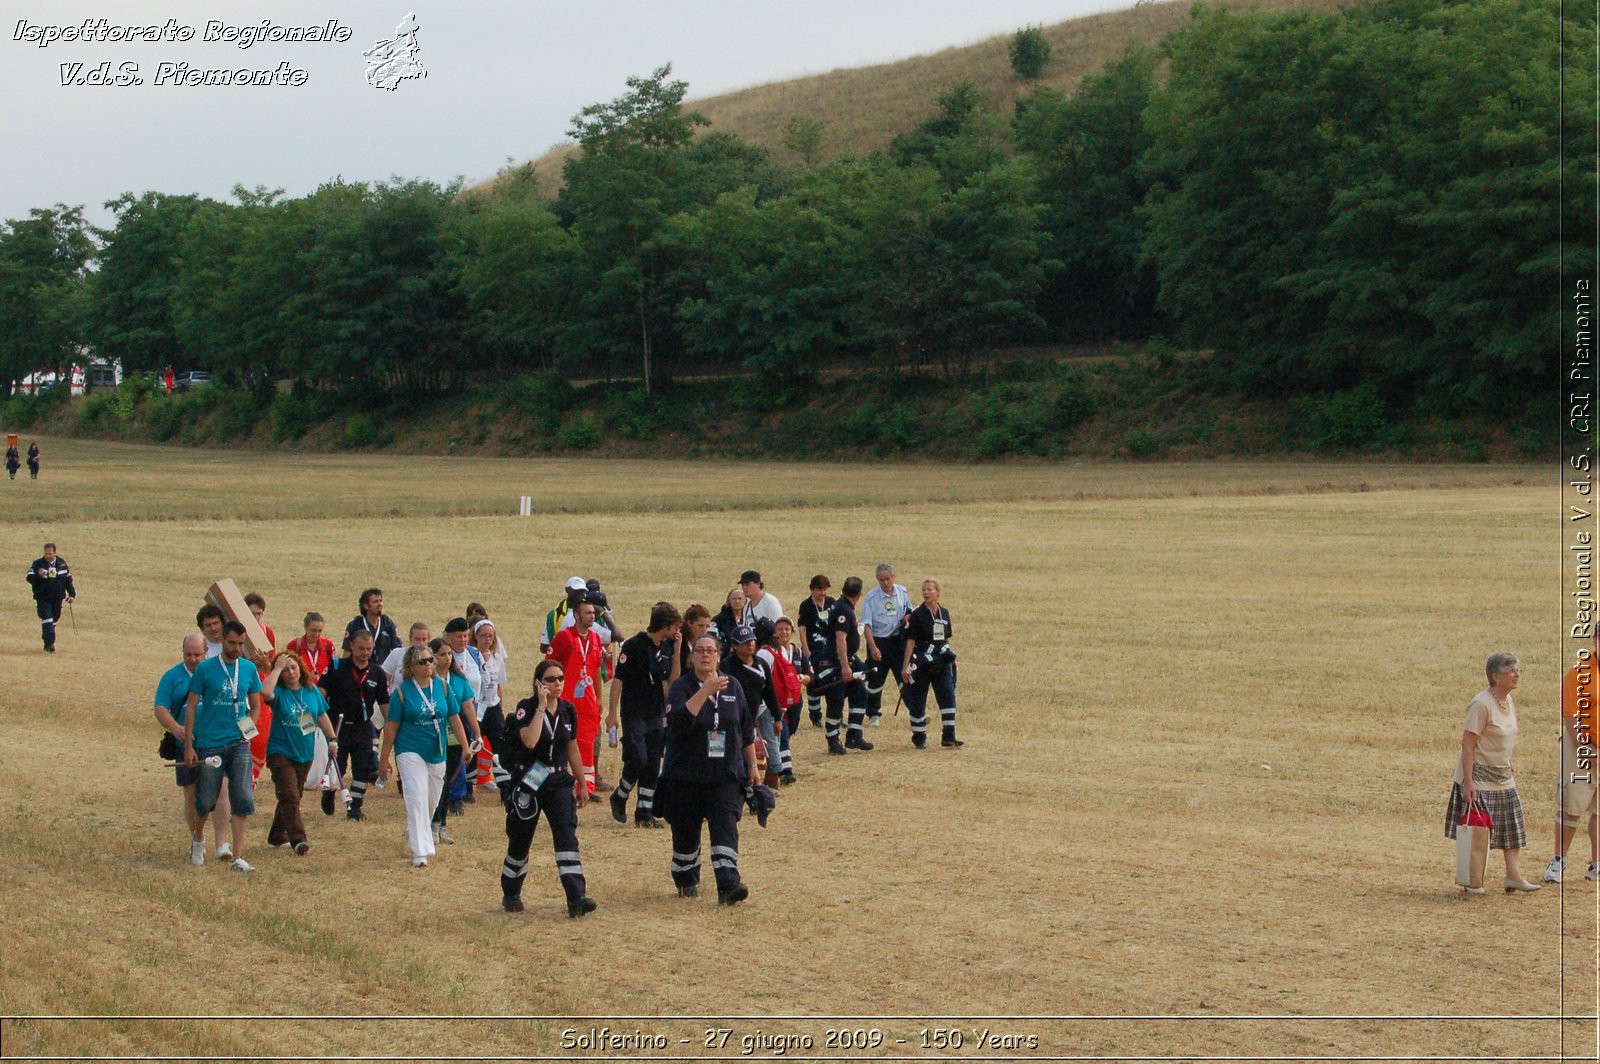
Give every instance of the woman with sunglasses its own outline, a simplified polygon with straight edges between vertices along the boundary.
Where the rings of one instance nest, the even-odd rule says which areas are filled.
[[[444,637],[436,637],[428,644],[434,655],[434,673],[445,683],[447,694],[469,738],[468,747],[462,748],[453,731],[448,735],[444,773],[445,785],[433,814],[432,831],[435,844],[453,844],[455,840],[447,830],[448,792],[462,765],[464,748],[468,755],[475,754],[480,742],[473,692],[450,643]]]
[[[597,903],[586,895],[586,882],[579,855],[576,830],[577,810],[587,804],[587,788],[582,784],[584,768],[577,741],[577,707],[560,697],[566,673],[561,661],[545,658],[535,668],[533,697],[520,701],[505,723],[500,764],[511,776],[501,787],[506,811],[507,851],[501,875],[503,909],[514,914],[524,911],[520,888],[527,873],[528,855],[541,811],[549,824],[558,875],[566,896],[568,916],[575,919],[595,910]]]
[[[391,696],[379,757],[379,781],[388,781],[398,764],[406,809],[408,838],[414,867],[425,867],[435,851],[430,819],[443,791],[448,730],[462,747],[469,744],[460,719],[460,707],[451,701],[446,684],[435,675],[435,655],[428,643],[412,644],[405,650],[397,686]]]

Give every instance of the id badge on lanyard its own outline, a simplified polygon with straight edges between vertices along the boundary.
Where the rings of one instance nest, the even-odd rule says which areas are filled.
[[[714,760],[723,760],[726,755],[726,733],[720,729],[720,715],[714,712],[713,730],[707,734],[707,758]]]
[[[933,624],[933,641],[944,641],[947,637],[947,626],[945,621],[941,619],[936,619]]]
[[[224,680],[233,702],[234,711],[236,715],[236,724],[241,735],[246,740],[253,739],[259,732],[255,722],[248,714],[247,703],[239,698],[239,661],[234,662],[234,671],[230,680],[226,670],[226,666],[222,666]]]

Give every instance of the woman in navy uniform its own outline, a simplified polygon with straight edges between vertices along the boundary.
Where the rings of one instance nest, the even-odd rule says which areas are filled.
[[[666,751],[658,804],[672,829],[672,877],[680,896],[697,897],[701,866],[700,843],[702,823],[709,827],[713,871],[721,904],[734,905],[748,898],[748,888],[741,882],[738,867],[738,829],[746,783],[753,787],[761,783],[756,764],[754,718],[747,707],[742,687],[717,669],[722,644],[709,632],[696,639],[692,648],[693,671],[679,678],[669,691],[666,721]]]
[[[586,895],[586,882],[578,851],[576,810],[587,804],[587,788],[578,784],[584,773],[577,737],[576,707],[559,697],[566,676],[560,660],[544,659],[535,668],[533,697],[520,701],[505,724],[500,764],[511,776],[502,786],[506,815],[507,851],[501,875],[504,910],[515,913],[525,911],[520,895],[527,869],[528,855],[541,811],[549,824],[558,874],[566,896],[569,917],[580,917],[597,909],[597,903]]]
[[[958,748],[965,744],[956,738],[956,678],[955,655],[947,643],[952,632],[950,614],[939,602],[941,587],[937,579],[929,578],[922,582],[923,604],[910,613],[902,660],[903,674],[910,676],[909,685],[904,688],[904,700],[909,712],[914,746],[925,747],[927,720],[926,707],[930,686],[941,713],[942,734],[941,747]]]

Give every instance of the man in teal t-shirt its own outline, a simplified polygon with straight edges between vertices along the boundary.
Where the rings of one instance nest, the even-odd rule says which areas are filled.
[[[236,621],[229,621],[223,627],[221,656],[202,661],[191,679],[185,714],[185,764],[198,767],[195,800],[199,836],[203,837],[204,823],[216,805],[223,783],[227,783],[232,810],[233,859],[229,867],[241,872],[253,871],[242,852],[247,817],[254,813],[249,740],[255,733],[261,707],[261,681],[255,665],[242,657],[246,629]]]

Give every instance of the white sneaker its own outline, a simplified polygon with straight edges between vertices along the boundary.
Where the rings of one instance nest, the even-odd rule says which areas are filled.
[[[205,845],[203,839],[192,838],[189,850],[189,858],[192,865],[201,866],[205,863]]]
[[[217,847],[215,854],[218,860],[225,861],[231,860],[234,856],[229,843],[223,843]]]
[[[412,860],[412,867],[417,868],[423,868],[427,867],[428,862],[426,857],[417,857]]]
[[[233,870],[242,873],[254,872],[254,868],[241,857],[233,859],[229,866]]]
[[[1586,881],[1600,881],[1600,862],[1591,862],[1588,866],[1585,877]]]
[[[881,723],[881,717],[876,715],[868,717],[868,725],[872,727],[880,727]]]
[[[435,834],[436,841],[443,844],[454,844],[455,841],[448,831],[446,825],[439,825]]]
[[[1558,855],[1551,859],[1543,875],[1543,883],[1558,884],[1562,882],[1564,870],[1564,857]]]

